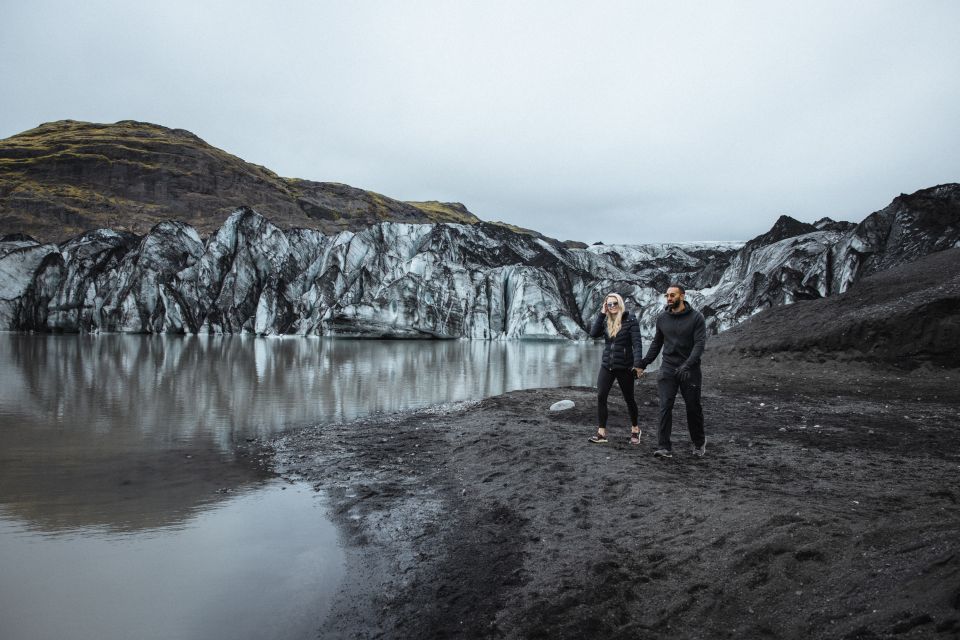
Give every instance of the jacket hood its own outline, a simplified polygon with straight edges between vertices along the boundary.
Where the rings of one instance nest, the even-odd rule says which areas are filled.
[[[681,317],[693,312],[694,308],[687,302],[685,300],[684,305],[684,310],[678,313],[672,313],[666,305],[664,308],[664,313],[668,315],[674,317]]]

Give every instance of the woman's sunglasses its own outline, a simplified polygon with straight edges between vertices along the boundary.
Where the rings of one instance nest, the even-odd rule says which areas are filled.
[[[614,302],[607,302],[606,305],[609,308],[614,308],[618,306],[618,302]]]

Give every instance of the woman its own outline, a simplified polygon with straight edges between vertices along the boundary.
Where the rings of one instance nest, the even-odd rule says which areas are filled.
[[[606,425],[608,414],[607,399],[615,379],[618,383],[628,407],[632,426],[630,444],[640,445],[640,430],[638,424],[638,409],[633,392],[634,379],[642,359],[642,346],[638,321],[625,308],[623,299],[618,293],[610,293],[606,297],[600,313],[594,321],[590,335],[595,338],[605,335],[605,346],[597,382],[599,426],[596,434],[588,440],[592,443],[607,443]]]

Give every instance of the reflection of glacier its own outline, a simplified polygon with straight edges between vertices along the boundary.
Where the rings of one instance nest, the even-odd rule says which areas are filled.
[[[39,431],[69,439],[107,436],[114,446],[147,446],[169,448],[204,439],[227,451],[238,437],[266,434],[298,424],[344,420],[371,413],[388,412],[465,399],[478,399],[513,389],[593,383],[598,359],[598,346],[582,343],[455,341],[364,341],[305,338],[264,339],[247,336],[141,336],[137,335],[53,336],[1,334],[0,359],[3,364],[0,391],[1,420],[13,419],[33,424]]]
[[[459,400],[478,399],[511,389],[593,383],[599,360],[599,346],[579,343],[456,341],[365,341],[300,338],[269,339],[244,336],[38,335],[0,333],[0,484],[0,516],[5,511],[49,531],[97,524],[124,531],[186,521],[195,510],[221,499],[220,488],[238,489],[259,482],[263,473],[239,456],[233,444],[252,436],[266,436],[280,429],[310,423],[323,423]]]

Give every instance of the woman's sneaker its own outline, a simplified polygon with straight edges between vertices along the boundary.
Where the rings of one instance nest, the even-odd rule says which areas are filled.
[[[599,431],[597,433],[588,439],[588,442],[597,444],[606,443],[608,442],[606,435],[602,435]]]

